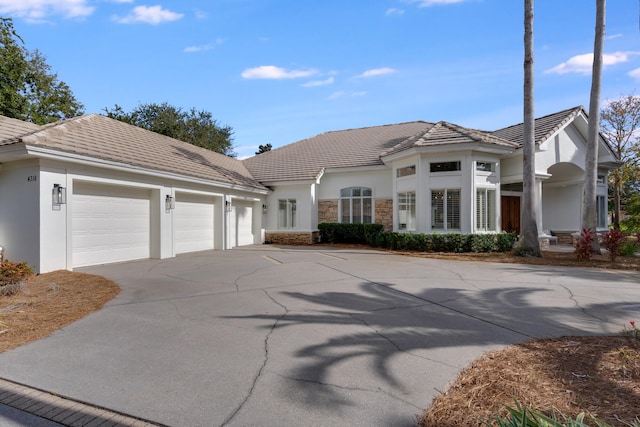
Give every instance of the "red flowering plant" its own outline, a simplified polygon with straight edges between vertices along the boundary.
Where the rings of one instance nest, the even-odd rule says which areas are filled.
[[[21,284],[28,280],[34,273],[33,268],[26,262],[14,262],[7,260],[3,260],[0,264],[0,295],[9,295],[17,293],[20,290]]]
[[[623,333],[625,335],[636,339],[640,339],[640,328],[637,327],[634,320],[629,321],[630,327],[625,326]]]

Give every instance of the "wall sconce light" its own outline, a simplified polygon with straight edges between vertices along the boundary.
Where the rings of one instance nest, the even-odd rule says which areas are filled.
[[[231,201],[225,200],[225,211],[228,213],[232,211]]]
[[[52,206],[59,209],[61,204],[66,204],[66,188],[61,186],[60,184],[55,184],[53,185],[52,194]]]
[[[265,204],[262,205],[262,210],[263,214],[267,214],[267,205]]]
[[[170,196],[171,195],[166,195],[165,202],[165,210],[168,211],[172,209],[175,209],[175,201],[174,197]]]

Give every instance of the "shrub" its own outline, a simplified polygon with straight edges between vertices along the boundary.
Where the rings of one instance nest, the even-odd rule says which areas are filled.
[[[620,247],[618,253],[619,255],[627,257],[630,256],[634,256],[636,251],[638,251],[639,248],[638,248],[636,243],[629,241],[625,241]]]
[[[4,260],[0,265],[0,286],[15,284],[26,280],[34,274],[34,271],[28,263],[24,262],[12,262],[8,260]]]
[[[514,245],[516,241],[516,233],[501,233],[496,235],[496,245],[495,250],[498,252],[508,252],[512,250]]]
[[[477,234],[471,235],[471,239],[470,247],[471,251],[476,253],[483,252],[492,252],[496,244],[496,239],[495,235],[491,234]]]
[[[22,286],[22,283],[30,278],[34,273],[34,271],[28,263],[24,262],[12,262],[8,260],[5,260],[0,263],[0,295],[12,295],[19,292]]]
[[[590,260],[593,250],[592,246],[594,241],[594,231],[583,227],[580,235],[576,244],[576,255],[579,260]]]
[[[620,249],[626,239],[626,238],[620,230],[612,229],[605,233],[602,237],[603,241],[603,245],[609,252],[610,261],[614,262],[618,254],[619,256]]]
[[[367,244],[372,245],[376,240],[376,235],[383,231],[383,226],[380,224],[354,224],[332,223],[320,223],[318,226],[322,242],[331,243]]]
[[[578,414],[575,418],[569,417],[559,412],[553,411],[551,418],[533,409],[528,409],[524,407],[517,401],[515,401],[516,407],[514,408],[507,406],[505,407],[509,414],[505,417],[496,417],[493,422],[489,421],[485,422],[485,425],[490,427],[494,425],[501,427],[564,427],[568,426],[577,427],[612,427],[611,425],[599,420],[590,414],[588,417],[583,413]],[[640,419],[636,418],[632,423],[625,423],[625,425],[632,427],[640,426]],[[587,423],[588,420],[594,424]]]

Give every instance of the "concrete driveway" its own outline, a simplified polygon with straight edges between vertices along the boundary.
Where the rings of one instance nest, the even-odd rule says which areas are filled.
[[[170,426],[272,426],[295,425],[408,426],[455,377],[458,371],[484,352],[531,338],[568,335],[618,334],[630,319],[640,320],[640,273],[419,259],[366,250],[257,246],[248,248],[192,254],[168,260],[149,260],[88,268],[83,271],[108,277],[119,283],[123,292],[103,309],[42,340],[0,355],[0,377]]]

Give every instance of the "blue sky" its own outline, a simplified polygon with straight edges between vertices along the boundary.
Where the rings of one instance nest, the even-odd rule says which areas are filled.
[[[259,144],[271,143],[274,148],[327,131],[420,120],[452,122],[463,126],[491,130],[522,122],[523,0],[35,0],[0,0],[0,16],[11,17],[28,50],[39,49],[62,81],[67,82],[88,113],[98,113],[117,104],[129,111],[141,103],[167,103],[187,109],[209,110],[220,124],[233,127],[235,150],[240,158],[253,155]],[[538,0],[535,5],[535,91],[536,117],[579,105],[588,107],[595,18],[595,0]],[[602,100],[633,93],[640,82],[640,38],[638,1],[608,0]]]

